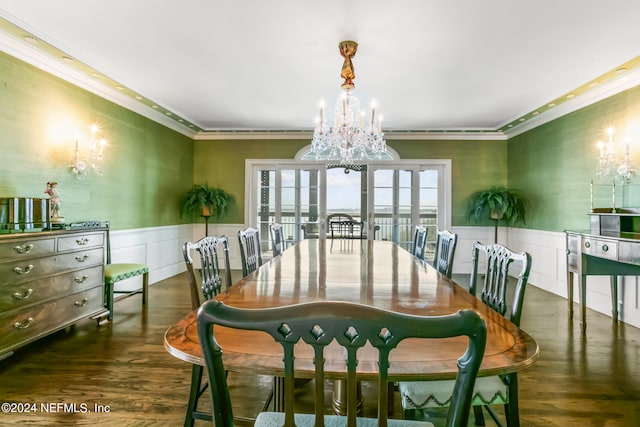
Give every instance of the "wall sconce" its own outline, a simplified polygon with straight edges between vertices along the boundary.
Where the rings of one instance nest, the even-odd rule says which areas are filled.
[[[598,141],[597,146],[599,150],[599,157],[597,167],[597,176],[602,177],[613,176],[613,178],[620,177],[623,183],[629,183],[635,171],[630,162],[629,137],[625,138],[625,154],[622,160],[618,159],[616,155],[615,143],[613,137],[615,130],[613,127],[609,127],[606,131],[608,138],[607,142]]]
[[[100,131],[99,125],[94,124],[90,126],[90,139],[87,143],[88,147],[88,153],[83,157],[80,146],[81,145],[80,136],[76,136],[75,141],[74,157],[72,162],[69,166],[70,171],[75,174],[78,179],[84,177],[87,173],[89,169],[93,170],[97,175],[102,175],[103,171],[102,167],[104,158],[104,151],[106,144],[105,138],[97,139],[97,136]]]

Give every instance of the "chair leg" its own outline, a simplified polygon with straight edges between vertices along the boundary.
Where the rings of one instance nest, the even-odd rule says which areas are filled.
[[[105,299],[107,309],[109,313],[108,314],[108,320],[111,321],[113,320],[114,302],[114,284],[112,283],[105,283]]]
[[[483,407],[481,406],[472,406],[474,415],[475,423],[476,426],[485,426],[485,422],[483,414]]]
[[[142,285],[142,303],[143,305],[147,304],[148,296],[149,272],[144,272],[142,280],[143,280]]]
[[[505,404],[505,413],[508,427],[520,427],[519,420],[518,393],[517,375],[515,373],[508,375],[509,399],[507,404]]]
[[[498,427],[502,427],[503,425],[501,421],[491,407],[491,406],[486,405],[488,406],[484,406],[484,407],[491,417]]]
[[[187,427],[194,427],[194,419],[193,415],[197,410],[198,399],[200,394],[201,384],[203,376],[203,367],[195,364],[192,367],[192,372],[191,381],[190,392],[185,419],[184,426]]]

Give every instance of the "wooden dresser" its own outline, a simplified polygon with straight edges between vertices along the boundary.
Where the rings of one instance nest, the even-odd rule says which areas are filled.
[[[86,317],[99,319],[108,314],[104,298],[104,267],[106,228],[74,231],[63,230],[0,235],[0,360],[11,355],[16,348],[70,325]]]

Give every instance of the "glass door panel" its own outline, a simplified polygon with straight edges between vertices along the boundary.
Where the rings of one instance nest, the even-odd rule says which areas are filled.
[[[436,238],[436,232],[439,226],[444,228],[444,224],[440,224],[441,211],[445,207],[442,202],[445,198],[445,191],[441,177],[445,169],[439,165],[434,167],[416,164],[408,165],[391,168],[380,165],[369,165],[371,181],[369,187],[369,230],[375,239],[391,241],[410,251],[413,241],[413,236],[416,225],[422,225],[428,228],[427,256],[432,256]]]
[[[432,259],[434,254],[438,227],[438,187],[439,183],[437,170],[423,170],[419,170],[419,224],[427,228],[427,244],[425,258]]]
[[[274,220],[276,216],[278,204],[277,179],[279,175],[276,170],[258,170],[256,173],[256,180],[258,184],[258,199],[255,226],[260,231],[261,247],[262,252],[270,251],[269,241],[270,237],[269,232],[269,226]]]
[[[387,169],[375,169],[371,169],[372,178],[370,181],[373,185],[373,190],[368,192],[372,196],[369,201],[369,236],[374,236],[374,239],[381,240],[394,241],[394,231],[392,217],[393,217],[394,187],[394,171]]]
[[[413,182],[414,170],[394,170],[397,175],[398,184],[395,190],[397,194],[397,210],[394,219],[397,229],[397,240],[393,240],[405,249],[410,250],[413,240],[413,234],[415,221],[413,217],[414,210],[413,205],[418,203],[413,193]]]
[[[319,171],[315,169],[283,169],[282,174],[282,202],[279,222],[283,224],[284,237],[287,243],[298,241],[302,238],[317,238],[320,230],[319,213]]]
[[[413,172],[408,170],[372,168],[372,197],[370,201],[370,231],[372,227],[374,239],[391,241],[398,244],[406,249],[410,249],[412,241],[413,225],[413,189],[412,180]]]
[[[331,167],[325,164],[314,162],[260,160],[249,161],[247,178],[248,210],[247,224],[260,228],[263,251],[270,252],[269,225],[274,222],[283,223],[285,239],[289,245],[304,238],[325,238],[327,234],[327,213],[346,213],[365,222],[365,238],[391,241],[407,249],[411,248],[415,226],[419,224],[428,228],[427,256],[432,255],[437,229],[449,227],[450,191],[451,180],[450,171],[451,162],[447,160],[438,160],[421,163],[409,161],[398,161],[392,165],[382,162],[373,162],[357,171]]]
[[[269,227],[274,221],[282,224],[286,247],[303,238],[317,238],[324,235],[323,224],[319,219],[321,215],[321,180],[324,172],[323,165],[299,168],[293,165],[283,166],[275,166],[268,168],[258,165],[254,165],[254,179],[249,203],[254,206],[253,213],[249,219],[249,223],[260,229],[261,249],[265,254],[271,251]]]

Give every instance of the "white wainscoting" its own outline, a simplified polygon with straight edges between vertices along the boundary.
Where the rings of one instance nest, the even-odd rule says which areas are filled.
[[[182,252],[182,246],[184,242],[192,239],[194,234],[194,225],[180,225],[121,230],[112,230],[110,234],[111,248],[111,262],[116,263],[142,263],[149,265],[149,283],[152,284],[173,276],[185,270]],[[116,283],[115,290],[126,290],[141,288],[141,276],[133,278]],[[151,291],[149,298],[153,301],[153,295]]]
[[[185,271],[182,249],[183,242],[199,240],[204,234],[204,224],[188,224],[182,225],[111,231],[111,240],[112,262],[127,262],[146,263],[150,268],[150,285]],[[516,228],[500,227],[497,241],[516,251],[528,251],[532,257],[532,268],[529,280],[530,284],[562,297],[567,298],[566,279],[566,242],[564,233]],[[453,269],[453,274],[469,274],[471,270],[471,249],[474,241],[493,243],[494,233],[493,227],[453,227],[452,231],[458,233],[459,237]],[[634,276],[619,277],[619,304],[621,320],[634,326],[640,327],[640,279]],[[587,307],[611,317],[611,302],[609,277],[589,276],[587,280]],[[217,236],[225,234],[230,238],[230,260],[232,269],[242,269],[236,232],[246,226],[242,224],[209,224],[209,234]],[[140,278],[133,278],[118,284],[117,289],[134,289],[140,287]],[[579,321],[578,305],[574,309],[574,318]],[[576,283],[574,291],[574,299],[577,303],[578,292]],[[151,291],[150,299],[154,299]]]
[[[502,227],[499,231],[498,242],[505,245],[515,251],[525,251],[530,253],[532,257],[532,268],[529,279],[529,284],[567,299],[566,254],[566,242],[565,233],[516,228]],[[459,238],[454,261],[453,273],[469,274],[471,270],[471,249],[473,242],[477,240],[485,244],[494,242],[493,227],[453,227],[452,231],[458,233]],[[636,327],[640,327],[640,279],[635,276],[619,277],[619,315],[621,320]],[[612,307],[609,278],[601,276],[587,276],[587,307],[611,317]],[[578,303],[577,279],[574,279],[574,301]],[[579,321],[578,305],[574,305],[574,320]],[[587,325],[589,321],[587,312]]]

